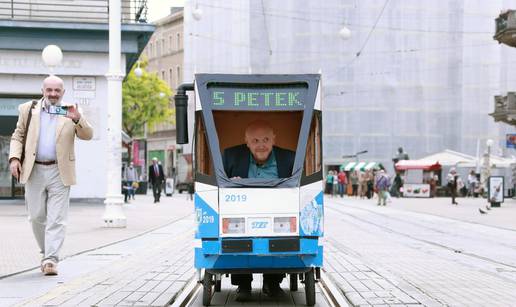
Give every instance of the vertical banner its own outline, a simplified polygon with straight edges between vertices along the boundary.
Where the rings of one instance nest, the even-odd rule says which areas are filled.
[[[133,153],[132,151],[133,162],[135,166],[140,166],[139,148],[139,141],[135,140],[132,143],[133,148],[132,146]]]
[[[145,152],[145,140],[141,139],[137,140],[133,140],[132,145],[132,151],[133,153],[132,158],[132,162],[133,162],[135,166],[139,166],[143,168],[145,167],[145,157],[146,159]]]

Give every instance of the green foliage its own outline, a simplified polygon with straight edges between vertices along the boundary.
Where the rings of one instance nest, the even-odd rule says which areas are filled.
[[[141,63],[140,67],[143,71],[142,77],[137,77],[134,72],[135,66],[130,72],[123,84],[122,88],[123,102],[123,127],[125,132],[132,137],[142,135],[145,123],[151,132],[156,124],[165,123],[174,123],[174,110],[170,104],[170,99],[172,92],[166,83],[158,77],[156,73],[150,73],[145,71],[146,61]]]

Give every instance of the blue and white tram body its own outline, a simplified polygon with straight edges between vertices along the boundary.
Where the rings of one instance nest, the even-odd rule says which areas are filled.
[[[212,186],[196,183],[195,206],[197,221],[195,256],[195,266],[198,270],[202,268],[219,272],[239,270],[253,272],[270,271],[275,268],[280,272],[304,272],[306,268],[323,266],[323,248],[318,239],[323,236],[323,197],[320,183],[296,188],[275,189],[249,188],[221,188],[215,191]],[[221,229],[224,222],[229,224],[226,229]],[[244,230],[235,231],[239,227]],[[235,221],[232,226],[230,221]]]
[[[195,267],[217,275],[236,272],[253,273],[268,272],[301,273],[323,267],[323,247],[320,239],[324,233],[324,221],[322,161],[322,128],[320,75],[315,74],[293,75],[252,75],[196,74],[194,84],[195,110],[194,139],[193,146],[195,189],[194,200],[196,217],[195,248]],[[276,135],[276,145],[295,151],[295,158],[291,177],[274,179],[228,178],[224,170],[222,154],[225,148],[234,145],[244,143],[245,124],[257,119],[270,120]]]

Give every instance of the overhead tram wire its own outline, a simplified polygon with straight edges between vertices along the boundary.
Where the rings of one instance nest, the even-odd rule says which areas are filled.
[[[450,67],[447,65],[430,68],[418,69],[402,69],[399,71],[374,71],[356,72],[352,75],[357,76],[375,76],[390,75],[398,73],[425,72],[446,70]],[[283,62],[277,61],[273,64],[277,66],[282,65],[289,65],[301,62],[309,62],[325,60],[329,61],[336,58],[336,55],[331,57],[319,58],[306,59],[302,59],[294,61]],[[480,66],[484,68],[499,66],[509,64],[516,64],[516,60],[502,63],[500,62],[494,63],[478,64],[462,65],[459,67],[464,68],[478,67]],[[248,69],[248,65],[238,66],[233,66],[221,65],[220,68],[243,70]],[[352,94],[349,92],[341,93],[341,95]],[[324,70],[327,72],[333,73],[333,70]],[[338,67],[334,69],[341,69],[344,67]],[[476,84],[470,84],[465,85],[478,85]],[[262,50],[266,52],[268,50],[264,49]],[[365,54],[369,55],[372,53],[367,53]],[[373,92],[377,90],[369,90]],[[244,45],[239,47],[245,47]],[[191,64],[190,62],[185,64]],[[361,91],[364,92],[369,92],[367,91]],[[217,67],[216,65],[213,67]]]
[[[344,8],[355,9],[357,8],[357,5],[339,5],[341,6],[325,7],[311,7],[309,11],[312,12],[316,12],[326,17],[327,11],[333,12],[336,10]],[[261,15],[261,11],[255,10],[239,9],[232,7],[213,5],[212,2],[203,2],[197,1],[196,3],[203,6],[209,7],[229,10],[233,11],[237,11],[248,12],[248,11],[255,12]],[[435,9],[430,12],[437,13],[441,13],[444,15],[426,16],[425,15],[425,19],[436,19],[449,18],[448,14],[449,15],[453,16],[454,11],[446,10],[435,10]],[[483,18],[487,19],[492,20],[493,16],[492,14],[475,13],[471,13],[460,11],[460,14],[467,17]],[[286,9],[282,8],[276,11],[283,13],[284,12],[305,15],[308,10],[304,10]],[[404,11],[411,11],[420,12],[420,8],[415,6],[409,7],[404,6]],[[278,15],[278,17],[284,17],[288,18],[293,16],[287,15]],[[273,13],[277,12],[272,9],[269,10]],[[372,25],[364,25],[364,27],[369,27]],[[414,15],[417,19],[419,17]],[[427,8],[425,11],[429,11]],[[272,15],[271,13],[268,14]]]
[[[490,46],[488,45],[499,46],[494,42],[488,42],[480,44],[465,44],[450,46],[440,46],[428,48],[409,48],[393,50],[383,50],[364,53],[368,55],[383,54],[387,54],[410,53],[426,51],[431,51],[452,50],[456,48],[461,48],[466,47],[470,48],[477,47]],[[265,51],[269,52],[269,49],[262,48],[253,46],[247,43],[236,43],[229,40],[218,38],[213,36],[190,33],[188,35],[192,37],[195,37],[219,42],[236,47],[248,48],[252,48],[258,50]],[[312,51],[307,52],[305,51],[293,51],[271,50],[276,54],[308,54],[338,55],[342,56],[344,54],[341,52]],[[352,55],[357,53],[349,52],[348,55]]]
[[[371,28],[371,25],[355,24],[347,22],[343,24],[342,21],[329,21],[326,19],[316,19],[297,16],[286,15],[282,14],[270,13],[265,12],[266,15],[270,17],[286,18],[288,19],[319,23],[340,26],[344,25],[353,27],[358,28]],[[437,30],[415,29],[411,29],[395,27],[383,27],[381,26],[376,29],[405,32],[426,33],[456,34],[472,34],[481,35],[492,34],[492,32],[482,31],[455,31]],[[249,10],[240,9],[231,7],[219,6],[202,2],[204,3],[198,3],[203,6],[222,10],[238,12],[249,12],[255,15],[263,15],[263,12],[249,9]]]
[[[365,40],[362,45],[362,46],[353,58],[353,59],[346,64],[344,68],[346,68],[350,66],[361,54],[364,49],[367,45],[367,44],[379,21],[383,15],[384,12],[386,7],[389,2],[389,0],[385,0],[384,4],[373,26],[369,32]]]

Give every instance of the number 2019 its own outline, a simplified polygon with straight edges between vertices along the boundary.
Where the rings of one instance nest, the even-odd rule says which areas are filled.
[[[225,202],[246,202],[247,200],[247,195],[243,194],[244,195],[232,194],[227,194],[229,195],[225,195]]]

